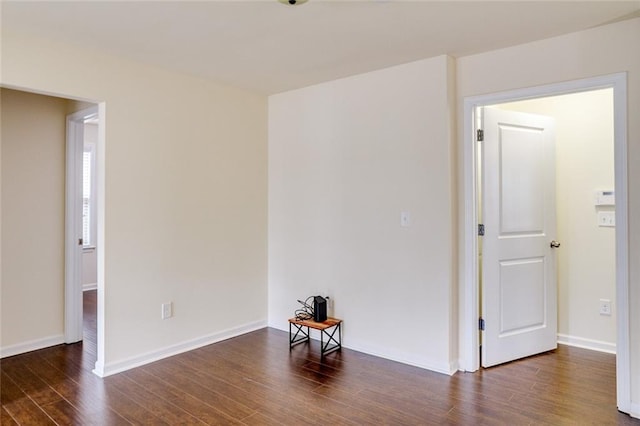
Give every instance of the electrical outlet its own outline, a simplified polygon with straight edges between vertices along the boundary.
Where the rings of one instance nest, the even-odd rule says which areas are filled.
[[[173,315],[172,302],[168,302],[170,303],[164,303],[161,305],[162,309],[162,319],[167,319],[172,317]]]
[[[599,313],[600,315],[611,316],[611,301],[608,299],[600,299],[600,304]]]

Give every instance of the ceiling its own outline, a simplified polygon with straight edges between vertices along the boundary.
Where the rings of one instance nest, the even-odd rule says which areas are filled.
[[[244,1],[167,1],[107,2],[11,1],[2,0],[2,31],[17,32],[69,43],[200,76],[266,94],[271,94],[416,60],[447,54],[458,57],[560,35],[640,15],[640,1],[487,1],[309,0],[306,4],[291,6],[272,0]]]

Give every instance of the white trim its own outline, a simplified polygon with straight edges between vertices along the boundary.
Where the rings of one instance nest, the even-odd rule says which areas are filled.
[[[462,228],[462,235],[463,243],[460,247],[464,252],[461,259],[462,270],[459,294],[459,364],[461,371],[475,372],[479,367],[479,355],[477,351],[479,347],[479,338],[477,330],[477,325],[479,316],[478,273],[477,257],[478,253],[477,234],[478,214],[477,191],[477,147],[475,143],[466,143],[474,140],[473,132],[475,128],[475,110],[478,103],[474,99],[464,98],[464,106],[462,150],[464,154],[463,166],[464,220]]]
[[[475,371],[479,368],[477,323],[478,319],[477,246],[476,228],[477,224],[476,181],[476,144],[474,140],[474,116],[476,107],[506,102],[589,91],[605,88],[614,88],[614,141],[616,204],[616,269],[617,337],[617,404],[620,411],[629,412],[631,408],[630,358],[629,337],[628,215],[627,162],[627,105],[626,72],[603,76],[510,91],[464,98],[463,113],[463,138],[459,141],[464,156],[463,163],[463,176],[464,212],[461,241],[461,276],[459,292],[460,326],[460,369],[464,371]]]
[[[95,151],[96,171],[96,200],[97,252],[97,313],[96,317],[97,327],[97,349],[96,368],[99,372],[104,370],[104,362],[106,350],[105,333],[105,251],[105,213],[106,207],[105,198],[106,174],[105,176],[106,148],[106,103],[101,101],[98,105],[98,135],[97,150]]]
[[[616,274],[617,334],[616,338],[617,354],[616,370],[617,396],[618,409],[623,412],[629,412],[631,403],[631,371],[630,352],[629,277],[628,191],[627,144],[627,73],[622,73],[611,76],[614,93],[614,150],[616,205],[615,215],[616,225],[615,235],[616,241]]]
[[[85,283],[84,285],[83,283],[82,290],[83,292],[86,291],[96,290],[97,288],[97,283]]]
[[[45,338],[33,340],[5,347],[0,348],[0,358],[4,358],[29,352],[65,343],[65,335],[56,335]]]
[[[616,354],[616,344],[614,343],[607,342],[567,335],[558,333],[557,338],[557,343],[563,345],[581,348],[605,353]]]
[[[630,403],[629,408],[629,415],[634,418],[640,419],[640,404],[634,403]]]
[[[157,350],[123,360],[107,364],[97,363],[93,372],[100,377],[105,377],[172,356],[225,340],[267,327],[267,322],[264,320],[247,324],[220,332],[186,341]]]

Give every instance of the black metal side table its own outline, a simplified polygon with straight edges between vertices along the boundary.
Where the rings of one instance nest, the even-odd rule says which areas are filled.
[[[321,358],[328,354],[341,349],[341,326],[342,320],[334,318],[328,318],[323,322],[316,322],[312,320],[300,320],[296,318],[292,318],[288,320],[289,322],[289,335],[290,351],[295,345],[310,341],[310,329],[315,329],[320,331],[321,335]],[[325,343],[325,335],[327,339]]]

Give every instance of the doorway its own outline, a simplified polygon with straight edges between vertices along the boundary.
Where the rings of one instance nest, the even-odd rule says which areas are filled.
[[[81,164],[83,147],[79,144],[79,156],[71,153],[67,145],[78,126],[68,126],[67,118],[71,113],[84,127],[84,121],[79,119],[90,115],[85,112],[74,116],[75,111],[91,107],[98,118],[98,153],[104,152],[104,103],[98,105],[48,93],[39,93],[17,87],[1,87],[0,93],[3,99],[2,156],[3,190],[3,227],[12,231],[3,233],[3,246],[11,247],[3,267],[3,302],[3,318],[13,319],[3,322],[3,338],[0,357],[11,356],[63,343],[70,343],[82,340],[82,298],[81,271],[68,264],[69,253],[81,253],[82,247],[77,244],[81,236],[71,224],[68,213],[81,218],[81,209],[70,208],[69,193],[73,193],[76,199],[81,199],[81,176],[69,179],[70,164]],[[103,256],[98,255],[98,288],[103,280]],[[96,207],[98,234],[105,228],[99,224],[105,215]],[[104,344],[98,343],[98,360],[103,358]],[[99,188],[103,187],[104,175],[101,171],[96,182]],[[98,254],[103,244],[100,237],[97,242]],[[104,207],[104,200],[98,200],[97,207]],[[96,317],[99,326],[104,322]],[[80,184],[76,189],[75,182]]]
[[[65,242],[65,342],[70,343],[82,341],[88,353],[94,357],[97,370],[102,365],[103,353],[100,303],[102,299],[103,290],[102,286],[104,250],[103,234],[104,212],[104,163],[103,159],[104,145],[103,104],[93,105],[67,116],[67,136]]]
[[[486,322],[481,344],[483,355],[479,364],[486,366],[511,360],[555,348],[558,343],[615,354],[615,268],[615,203],[613,142],[613,92],[611,88],[482,107],[476,116],[486,117],[485,141],[479,141],[478,181],[486,186],[494,180],[488,167],[482,167],[481,152],[494,146],[491,129],[486,128],[495,116],[500,117],[503,134],[502,146],[509,141],[509,130],[517,129],[516,136],[527,134],[522,128],[505,127],[513,113],[529,122],[529,129],[542,128],[546,120],[553,125],[548,129],[553,147],[548,162],[555,162],[555,169],[539,174],[545,181],[551,181],[550,193],[557,195],[551,200],[556,209],[548,213],[554,223],[544,226],[543,249],[549,257],[544,264],[552,276],[539,287],[556,288],[546,298],[541,294],[536,298],[536,287],[526,288],[526,282],[535,284],[533,272],[505,287],[518,289],[517,295],[527,294],[524,303],[515,313],[516,330],[496,330],[495,278],[488,280],[487,291],[493,296],[485,298],[482,275],[498,275],[494,264],[482,266],[479,281],[481,298],[480,315]],[[536,176],[546,165],[535,166],[534,155],[528,154],[514,177],[503,176],[511,186],[523,178],[528,167],[532,167],[528,176]],[[512,276],[518,268],[535,271],[535,266],[544,262],[524,262],[520,255],[518,261],[503,262],[502,269],[506,276]],[[497,225],[490,219],[499,217],[501,212],[494,212],[482,222],[487,227],[486,238],[495,238],[494,232]],[[504,237],[511,245],[523,239],[536,239],[531,233],[517,238],[519,233],[507,232]],[[522,192],[532,192],[533,188],[518,191],[516,211],[525,208]],[[513,311],[517,304],[516,299],[508,304],[506,314]],[[478,211],[483,213],[482,202],[486,189],[479,197]],[[526,342],[507,346],[518,338],[524,338]],[[557,240],[556,250],[548,247],[551,240]],[[489,253],[484,259],[488,263],[496,258]],[[486,237],[480,237],[479,255],[482,260],[482,240]],[[534,327],[522,327],[528,318]],[[520,154],[526,150],[526,145],[517,147]],[[492,240],[485,243],[489,249],[493,246]],[[547,331],[545,337],[533,337]],[[485,155],[484,161],[488,163],[491,157]],[[503,202],[508,193],[499,196]],[[501,296],[509,296],[511,292],[507,291]],[[484,172],[489,178],[481,179]],[[503,337],[494,338],[498,332]],[[483,309],[482,302],[489,306]],[[525,216],[518,211],[518,217]]]
[[[468,98],[464,101],[464,120],[465,126],[464,149],[465,165],[464,170],[465,224],[464,229],[463,278],[461,282],[460,302],[461,322],[461,350],[460,365],[462,370],[475,371],[479,368],[477,353],[480,338],[478,328],[480,291],[477,277],[480,266],[476,261],[479,251],[477,239],[477,230],[479,214],[477,206],[478,195],[476,174],[477,165],[475,161],[477,153],[474,131],[477,118],[475,112],[477,108],[486,106],[537,98],[585,92],[608,88],[613,90],[614,128],[614,157],[615,217],[615,297],[617,308],[614,313],[617,330],[616,335],[617,366],[616,368],[618,409],[624,412],[629,412],[630,396],[628,330],[629,325],[628,302],[628,244],[625,237],[627,233],[626,152],[626,74],[617,74],[606,76],[546,86]]]

